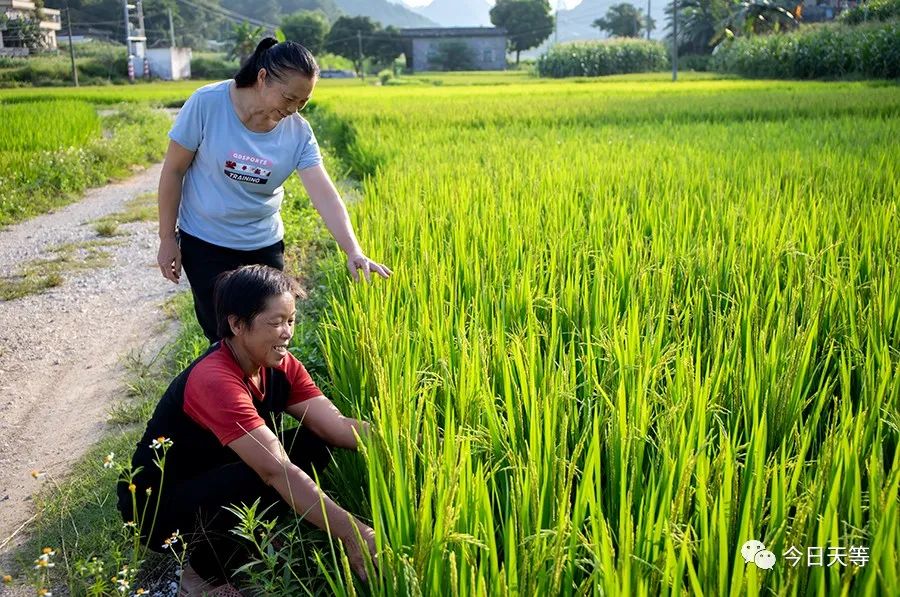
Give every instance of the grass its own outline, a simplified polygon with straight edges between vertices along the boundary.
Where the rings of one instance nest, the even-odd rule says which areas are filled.
[[[23,266],[19,272],[11,276],[0,278],[0,300],[8,301],[43,292],[49,289],[63,284],[67,273],[103,267],[109,264],[109,254],[103,249],[117,242],[104,239],[97,239],[75,243],[67,243],[50,249],[51,257],[32,260]]]
[[[167,114],[138,104],[121,105],[98,116],[93,106],[83,102],[34,101],[9,104],[0,103],[0,116],[13,119],[21,123],[3,134],[9,143],[0,153],[0,159],[17,167],[0,171],[0,225],[11,224],[66,204],[81,196],[85,189],[104,184],[110,180],[131,175],[133,166],[158,161],[163,155],[166,147],[165,132],[172,122]],[[47,118],[48,110],[54,110],[56,118],[63,122],[73,119],[71,125],[60,125],[57,132],[45,136],[34,132],[41,128],[41,118]],[[100,125],[106,134],[100,135]]]
[[[99,237],[111,237],[117,235],[118,225],[117,221],[103,221],[94,223],[94,228]]]
[[[106,215],[93,221],[94,228],[99,236],[113,236],[117,234],[119,225],[137,222],[148,222],[157,220],[157,199],[155,193],[145,193],[126,202],[122,211]]]

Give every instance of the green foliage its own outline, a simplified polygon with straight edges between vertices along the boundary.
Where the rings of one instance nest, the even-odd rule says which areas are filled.
[[[358,76],[363,71],[363,62],[367,55],[367,50],[371,46],[370,42],[380,26],[367,17],[354,17],[342,16],[335,21],[325,40],[325,49],[330,52],[344,57],[353,62],[355,70]]]
[[[3,34],[4,45],[12,47],[24,47],[30,50],[39,50],[47,48],[47,44],[39,25],[39,20],[25,17],[20,17],[13,19],[7,19],[5,23]]]
[[[324,48],[325,39],[330,27],[326,18],[321,12],[302,11],[287,16],[282,19],[281,26],[286,38],[300,43],[308,49],[315,55],[319,54]]]
[[[191,47],[196,50],[205,50],[207,39],[225,39],[230,28],[230,22],[203,6],[221,6],[220,0],[205,0],[201,3],[181,2],[175,0],[144,1],[144,23],[150,47],[159,47],[159,43],[169,44],[169,30],[168,9],[172,11],[177,45],[181,47]],[[108,31],[113,39],[121,39],[122,15],[122,2],[115,0],[68,0],[72,12],[73,28],[83,23],[91,23],[96,29]],[[65,10],[67,0],[46,0],[46,6]]]
[[[57,55],[46,54],[24,58],[8,58],[0,62],[0,86],[32,85],[36,86],[71,85],[71,68],[70,59],[67,54],[61,53]],[[79,82],[83,85],[99,85],[127,81],[127,56],[123,46],[104,44],[85,44],[85,47],[79,46],[76,56],[76,65],[79,75]]]
[[[325,264],[332,308],[318,328],[335,395],[348,410],[371,417],[379,436],[366,447],[367,480],[347,492],[369,502],[380,549],[379,571],[367,595],[881,595],[894,591],[900,548],[898,431],[900,307],[895,288],[900,255],[896,201],[900,95],[893,86],[755,81],[632,82],[620,80],[539,81],[493,88],[358,88],[329,96],[328,107],[356,129],[358,146],[385,156],[351,213],[366,253],[396,268],[394,278],[364,286],[349,283],[339,254]],[[793,567],[781,557],[785,549],[867,545],[872,557],[865,566]],[[739,549],[748,536],[761,539],[780,558],[775,569],[763,572],[745,564]],[[348,595],[358,589],[345,574],[329,594]]]
[[[687,54],[685,55],[679,55],[678,62],[679,71],[684,70],[691,70],[701,72],[709,71],[711,58],[709,54]]]
[[[490,11],[490,19],[495,26],[505,28],[508,38],[509,50],[516,53],[516,62],[518,65],[521,51],[536,47],[549,37],[553,30],[554,20],[548,0],[499,0]]]
[[[219,80],[231,78],[236,74],[239,69],[240,65],[238,61],[233,59],[228,59],[226,55],[213,53],[193,53],[191,61],[191,74],[192,78],[200,80],[206,79],[215,80]]]
[[[600,30],[608,32],[610,36],[621,37],[640,37],[642,33],[655,28],[655,21],[648,15],[644,15],[642,10],[629,3],[619,3],[610,7],[605,16],[595,20],[592,25]]]
[[[0,151],[30,151],[57,150],[75,146],[81,146],[101,136],[101,122],[95,108],[88,103],[77,101],[56,100],[56,101],[23,103],[8,105],[0,104],[0,113],[4,124],[0,132]],[[48,118],[52,118],[57,123],[51,127],[44,126]]]
[[[679,52],[697,54],[711,53],[714,47],[724,39],[739,36],[769,33],[780,33],[796,29],[798,22],[794,13],[798,11],[798,0],[678,0],[678,44]],[[673,4],[668,4],[665,9],[667,17],[667,39],[671,44],[673,29]]]
[[[721,40],[725,29],[730,22],[730,17],[735,4],[735,0],[678,0],[678,46],[680,54],[710,54],[716,43]],[[668,5],[665,10],[667,17],[668,40],[671,44],[672,20],[672,6]]]
[[[325,49],[351,61],[357,74],[362,74],[366,61],[373,63],[376,71],[390,65],[405,49],[398,30],[392,27],[382,28],[380,24],[366,17],[353,17],[341,16],[332,26],[325,40]]]
[[[537,73],[543,77],[598,76],[615,74],[643,72],[662,70],[668,66],[668,51],[661,43],[654,41],[627,39],[616,39],[592,42],[576,42],[561,44],[552,48],[537,60]]]
[[[810,79],[815,78],[865,77],[880,78],[900,78],[900,22],[889,21],[856,26],[834,24],[805,28],[793,33],[782,35],[769,35],[740,38],[720,45],[713,57],[712,64],[715,70],[750,77]]]
[[[429,56],[429,62],[436,70],[453,71],[462,71],[474,68],[475,60],[472,50],[467,43],[457,40],[446,40],[439,43],[434,54]]]
[[[101,185],[112,178],[129,174],[131,165],[143,164],[160,159],[165,151],[166,144],[164,132],[171,125],[168,116],[140,105],[128,104],[115,107],[112,113],[101,117],[102,127],[109,132],[109,138],[102,138],[96,117],[86,113],[94,108],[78,101],[62,102],[35,101],[30,103],[0,104],[0,118],[4,122],[18,122],[8,140],[10,149],[0,149],[0,161],[17,166],[0,171],[0,224],[7,224],[41,213],[70,202],[88,187]],[[49,113],[60,124],[50,130],[35,123],[47,120]]]
[[[251,56],[262,37],[264,37],[265,31],[263,27],[259,26],[253,26],[246,22],[234,25],[229,38],[230,46],[227,58],[231,59],[235,58],[242,64]]]
[[[839,15],[838,20],[849,25],[855,25],[870,21],[886,21],[900,18],[900,0],[871,0],[860,4],[853,8],[845,11]]]

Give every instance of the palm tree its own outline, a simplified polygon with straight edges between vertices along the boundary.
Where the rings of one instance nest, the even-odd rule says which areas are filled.
[[[727,35],[758,34],[790,30],[795,28],[799,25],[794,13],[799,14],[796,9],[800,2],[793,0],[772,1],[768,0],[744,0],[735,5],[729,17],[729,22],[722,30],[722,35],[716,40],[716,44]]]
[[[709,54],[715,46],[726,38],[748,34],[757,34],[794,29],[798,23],[794,15],[800,0],[677,0],[678,8],[678,45],[680,53],[691,54]],[[673,3],[666,7],[668,36],[671,42]]]
[[[265,32],[263,27],[253,27],[245,21],[239,25],[234,25],[230,37],[230,41],[232,45],[228,55],[229,59],[237,57],[242,64],[254,52],[258,42],[263,36]]]

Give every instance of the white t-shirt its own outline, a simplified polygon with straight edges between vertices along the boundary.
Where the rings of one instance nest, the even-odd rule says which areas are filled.
[[[200,87],[184,104],[168,136],[184,148],[195,152],[194,159],[184,178],[177,227],[191,235],[218,246],[241,250],[254,250],[274,244],[284,237],[284,228],[280,213],[284,193],[283,184],[293,171],[316,166],[322,162],[317,142],[309,123],[296,113],[281,120],[272,131],[262,133],[249,130],[239,119],[229,93],[233,79]]]

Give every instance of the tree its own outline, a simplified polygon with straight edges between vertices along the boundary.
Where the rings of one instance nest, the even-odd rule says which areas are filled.
[[[324,48],[325,39],[328,33],[329,26],[325,17],[321,12],[303,11],[284,17],[281,22],[281,28],[287,39],[298,42],[315,54],[321,53]]]
[[[759,34],[791,30],[797,27],[798,23],[793,13],[800,2],[796,0],[744,0],[733,5],[732,11],[729,16],[729,21],[723,29],[724,35]]]
[[[18,18],[6,20],[5,29],[3,35],[4,44],[10,47],[24,47],[30,50],[39,50],[47,48],[47,41],[40,27],[38,19],[19,17]]]
[[[680,53],[708,54],[723,40],[730,37],[791,30],[798,24],[794,14],[799,0],[786,0],[775,2],[768,0],[678,0],[678,47]],[[665,10],[667,17],[668,40],[672,41],[673,4],[669,4]]]
[[[268,23],[277,24],[283,12],[278,0],[254,0],[250,3],[245,0],[219,0],[218,4],[223,8],[238,14],[263,23]],[[204,0],[208,2],[211,0]]]
[[[620,3],[610,7],[605,16],[594,21],[591,26],[607,32],[612,36],[619,37],[640,37],[642,32],[651,31],[656,26],[654,21],[650,16],[645,16],[641,10],[629,3]]]
[[[516,64],[519,65],[520,52],[540,45],[553,31],[554,20],[548,0],[498,0],[496,4],[490,11],[490,18],[493,25],[507,29],[510,51],[516,52]]]
[[[336,0],[278,0],[283,14],[292,14],[301,11],[314,11],[322,13],[325,16],[329,23],[337,19],[343,13],[335,1]]]
[[[472,49],[464,42],[457,40],[448,40],[440,43],[435,54],[429,57],[429,64],[435,67],[439,70],[450,71],[469,70],[474,67],[474,57],[472,54]]]
[[[391,26],[384,29],[377,30],[374,35],[367,55],[375,62],[377,70],[391,65],[405,50],[404,41],[398,29]]]
[[[228,55],[229,59],[237,57],[242,64],[253,54],[258,43],[264,35],[264,29],[261,27],[254,27],[245,22],[239,25],[234,25],[230,36],[231,48]]]
[[[678,0],[678,22],[679,54],[707,54],[711,53],[717,41],[721,38],[725,24],[728,20],[734,0]],[[671,31],[672,19],[672,8],[671,3],[666,9],[668,23],[667,28]],[[671,32],[668,36],[671,41]]]
[[[385,65],[390,63],[403,52],[403,45],[398,31],[392,27],[382,29],[380,24],[367,17],[362,16],[354,17],[342,16],[336,20],[325,39],[325,50],[344,57],[352,61],[357,75],[363,72],[364,62],[367,58],[380,65]]]

